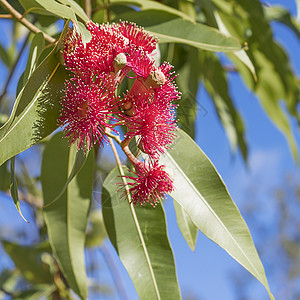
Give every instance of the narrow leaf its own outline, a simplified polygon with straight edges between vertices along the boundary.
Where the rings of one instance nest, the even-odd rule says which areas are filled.
[[[122,197],[122,191],[116,191],[119,189],[117,185],[122,180],[116,167],[106,178],[103,185],[102,196],[102,209],[104,221],[107,233],[121,260],[128,272],[134,284],[140,299],[181,299],[180,293],[177,281],[173,254],[168,239],[166,228],[166,223],[163,208],[160,204],[155,207],[150,206],[137,207],[130,203],[126,196]]]
[[[57,0],[61,3],[69,7],[74,11],[77,16],[81,18],[84,22],[88,22],[89,20],[85,12],[80,5],[73,0]]]
[[[142,1],[138,0],[112,0],[111,2],[110,0],[111,6],[116,5],[127,5],[131,7],[134,6],[138,7],[140,11],[151,11],[152,13],[161,12],[176,16],[177,17],[188,20],[193,21],[191,17],[184,13],[174,8],[155,1],[145,0]]]
[[[242,48],[237,39],[223,35],[217,30],[211,27],[202,24],[189,22],[189,21],[177,18],[155,26],[150,26],[146,28],[148,30],[158,37],[161,43],[172,42],[181,43],[189,45],[206,50],[213,51],[228,52],[232,52],[241,50]]]
[[[85,235],[92,195],[93,183],[94,162],[93,151],[91,151],[87,159],[85,164],[82,168],[69,184],[67,188],[63,194],[56,202],[44,209],[44,216],[48,231],[51,247],[66,278],[70,286],[82,299],[86,299],[87,295],[87,285],[84,256]],[[67,140],[62,137],[62,133],[57,133],[45,147],[42,163],[41,179],[43,191],[44,203],[46,205],[50,203],[57,196],[57,192],[62,190],[72,170],[76,154],[76,146],[69,147]]]
[[[175,201],[174,202],[174,206],[176,214],[177,222],[177,223],[182,234],[192,251],[194,251],[196,243],[198,230],[197,228],[192,221],[189,216],[181,206]]]
[[[68,75],[63,66],[61,66],[56,57],[54,49],[32,74],[27,83],[19,94],[14,105],[10,118],[0,129],[0,165],[2,165],[5,161],[30,147],[54,131],[57,127],[57,119],[59,115],[60,106],[59,101],[63,94],[64,88],[64,82]]]
[[[19,199],[18,194],[18,188],[16,179],[15,174],[15,157],[12,157],[10,161],[10,170],[11,174],[10,185],[10,192],[16,207],[19,213],[25,222],[29,223],[25,218],[22,213],[20,207]]]
[[[242,265],[265,286],[271,299],[275,299],[270,291],[263,266],[257,253],[248,228],[239,211],[230,196],[222,180],[213,165],[199,147],[187,134],[180,130],[174,146],[163,156],[161,160],[174,178],[175,191],[171,193],[171,197],[179,203],[184,209],[198,229],[202,231],[205,235],[224,249],[236,260]]]

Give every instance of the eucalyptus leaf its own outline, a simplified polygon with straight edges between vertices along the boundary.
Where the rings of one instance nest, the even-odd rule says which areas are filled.
[[[37,68],[29,79],[27,83],[19,94],[16,100],[11,114],[9,119],[0,129],[0,165],[2,165],[5,161],[30,147],[54,131],[57,127],[57,120],[59,116],[60,105],[59,102],[64,90],[64,81],[68,78],[68,74],[58,61],[56,57],[56,51],[55,48]]]
[[[119,5],[127,5],[131,7],[134,6],[138,7],[139,10],[144,11],[161,12],[176,16],[177,17],[188,20],[193,21],[193,18],[192,18],[188,15],[174,8],[163,4],[156,1],[144,0],[114,0],[110,1],[110,6]]]
[[[62,133],[57,133],[47,144],[44,151],[42,163],[41,178],[43,193],[44,203],[47,207],[43,211],[52,250],[70,286],[82,299],[86,299],[87,295],[87,283],[84,256],[85,234],[88,220],[88,216],[92,197],[93,183],[94,161],[93,151],[91,151],[84,165],[81,169],[69,184],[67,188],[58,200],[47,206],[50,203],[57,197],[57,192],[63,189],[67,180],[72,172],[76,155],[76,146],[69,147],[67,140],[63,138]]]
[[[20,215],[24,221],[28,223],[28,222],[23,215],[20,208],[20,205],[18,193],[18,187],[15,174],[15,157],[12,157],[10,160],[10,175],[11,173],[10,182],[10,192],[16,207]]]
[[[171,43],[169,42],[181,43],[193,46],[202,49],[210,51],[228,52],[232,52],[241,50],[242,48],[237,39],[223,35],[217,30],[211,27],[198,23],[193,23],[189,21],[177,18],[163,23],[161,24],[147,27],[146,29],[159,38],[159,43]]]
[[[193,252],[195,249],[197,237],[198,229],[194,224],[189,216],[182,207],[175,200],[174,202],[174,206],[176,214],[177,223],[180,230],[187,243]]]
[[[84,22],[88,22],[89,20],[89,19],[86,14],[82,7],[76,2],[73,0],[57,0],[61,3],[71,8],[79,18],[81,18]]]
[[[200,231],[225,250],[263,284],[269,293],[270,299],[275,299],[270,291],[263,266],[257,253],[248,228],[239,211],[230,196],[221,178],[210,161],[195,142],[185,133],[180,129],[175,144],[160,160],[174,179],[175,191],[169,195],[180,204]],[[185,149],[189,149],[188,153]]]
[[[117,184],[121,182],[120,173],[116,167],[109,174],[105,180],[103,185],[102,196],[102,209],[105,227],[108,235],[119,256],[134,284],[140,299],[170,299],[175,300],[181,298],[176,275],[174,259],[171,247],[168,240],[165,217],[163,209],[160,203],[154,208],[150,205],[146,205],[139,207],[129,203],[128,195],[122,198],[122,193]]]

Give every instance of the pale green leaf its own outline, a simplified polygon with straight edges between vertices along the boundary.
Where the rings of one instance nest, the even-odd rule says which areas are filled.
[[[161,162],[166,165],[166,169],[174,179],[175,191],[169,195],[180,204],[200,231],[202,231],[205,235],[224,249],[264,285],[268,292],[271,299],[275,299],[270,291],[263,266],[257,253],[248,228],[239,211],[230,196],[221,178],[210,161],[195,142],[185,133],[180,129],[177,134],[178,136],[172,148],[161,158]]]
[[[175,201],[174,202],[174,206],[176,214],[177,223],[180,230],[182,234],[192,251],[194,251],[196,243],[198,230],[197,228],[192,221],[189,216],[181,206]]]
[[[159,42],[162,43],[170,42],[181,43],[189,45],[206,50],[212,51],[227,52],[233,52],[241,50],[242,48],[237,39],[223,35],[217,30],[211,27],[201,24],[197,23],[193,23],[189,21],[177,18],[157,25],[147,27],[146,29],[159,38]]]
[[[82,7],[77,3],[73,0],[57,0],[61,3],[71,8],[75,14],[85,22],[88,22],[89,20],[89,19],[86,14]]]
[[[93,185],[94,159],[92,150],[84,165],[78,173],[69,184],[62,196],[56,201],[44,209],[44,216],[47,227],[51,247],[64,274],[70,286],[82,299],[86,299],[87,293],[87,285],[84,256],[85,235],[92,195]],[[73,169],[76,153],[76,146],[69,147],[67,140],[63,138],[62,133],[58,133],[49,141],[45,148],[42,162],[41,179],[45,206],[50,203],[57,197],[57,192],[62,190]]]
[[[180,293],[177,281],[173,254],[168,240],[165,217],[163,209],[160,203],[154,208],[150,205],[139,207],[129,204],[130,199],[126,196],[122,197],[122,192],[117,184],[123,181],[116,167],[106,178],[103,185],[102,196],[102,209],[104,221],[107,233],[121,260],[128,272],[134,284],[140,300],[151,299],[173,299],[171,300],[181,299]]]
[[[155,13],[157,12],[161,12],[176,16],[177,17],[188,20],[193,21],[193,18],[192,18],[188,15],[180,11],[169,6],[163,4],[156,1],[144,0],[113,0],[109,2],[111,6],[116,5],[123,5],[134,6],[138,7],[141,11],[151,11]]]

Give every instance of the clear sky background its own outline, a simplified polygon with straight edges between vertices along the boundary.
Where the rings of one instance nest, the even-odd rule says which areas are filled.
[[[246,128],[246,137],[249,147],[249,168],[247,169],[241,157],[240,153],[232,154],[224,131],[216,116],[215,111],[203,87],[200,87],[197,100],[200,107],[205,107],[206,114],[199,108],[197,122],[196,141],[212,161],[225,182],[233,199],[241,211],[242,215],[246,215],[246,209],[253,199],[249,190],[255,188],[257,197],[262,204],[256,214],[266,222],[276,217],[273,203],[272,192],[283,180],[286,174],[292,174],[300,182],[299,168],[295,165],[286,141],[284,137],[266,116],[254,94],[245,87],[238,74],[233,73],[229,75],[231,95],[245,122]],[[177,227],[175,214],[171,198],[167,199],[165,203],[169,234],[176,261],[178,278],[182,294],[184,299],[211,300],[221,299],[225,300],[238,299],[232,278],[233,271],[245,276],[246,271],[223,250],[208,239],[199,232],[196,248],[194,252],[190,250]],[[33,223],[25,224],[19,216],[10,197],[0,194],[0,238],[11,236],[10,231],[17,227],[26,234],[20,242],[24,244],[29,244],[37,240],[38,234]],[[284,44],[296,73],[300,74],[299,40],[282,25],[272,24],[277,41]],[[107,241],[105,247],[113,253],[114,260],[122,275],[123,281],[128,290],[129,299],[134,300],[138,298],[130,279],[118,259],[112,246]],[[95,258],[99,261],[98,280],[102,283],[112,284],[112,279],[100,250]],[[266,251],[262,260],[265,267],[271,290],[280,298],[281,283],[271,274],[272,265],[265,265],[264,258],[269,255]],[[267,299],[267,294],[261,284],[249,276],[244,277],[251,279],[251,289],[253,289],[253,299],[258,300]],[[281,4],[290,10],[292,14],[296,16],[296,6],[294,0],[267,1],[272,4]],[[12,263],[0,247],[0,271],[6,267],[12,267]],[[260,233],[251,221],[245,218],[253,237],[255,244],[260,238]],[[7,21],[0,20],[1,28],[1,39],[9,38],[9,27]],[[26,55],[24,55],[19,65],[13,80],[17,82],[18,78],[25,67]],[[0,64],[0,92],[8,71]],[[33,152],[25,152],[24,156],[29,163],[38,164]],[[298,146],[300,149],[300,135],[295,122],[293,127],[296,137]],[[24,206],[24,215],[30,219],[29,213]],[[10,93],[14,94],[16,86],[10,86]],[[116,296],[102,299],[120,299]]]

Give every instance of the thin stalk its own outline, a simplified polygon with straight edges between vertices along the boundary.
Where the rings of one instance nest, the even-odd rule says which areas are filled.
[[[84,2],[86,15],[87,15],[90,20],[92,17],[92,9],[91,0],[85,0]]]
[[[25,18],[16,10],[5,0],[0,0],[0,5],[12,15],[12,17],[29,29],[31,31],[34,33],[37,33],[42,32],[46,41],[52,44],[53,44],[57,41],[54,38],[43,32],[29,21]]]

